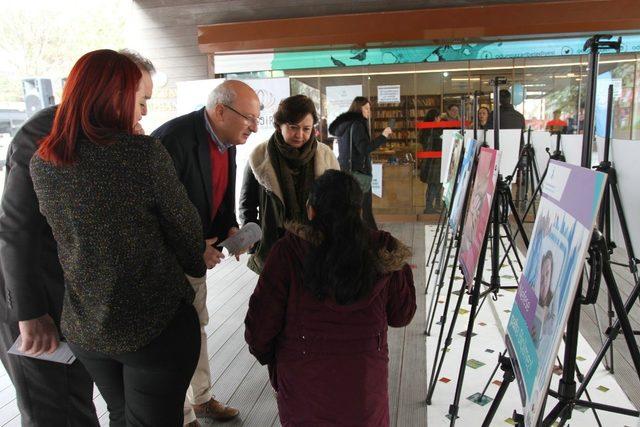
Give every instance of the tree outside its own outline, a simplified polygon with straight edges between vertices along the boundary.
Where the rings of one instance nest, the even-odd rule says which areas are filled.
[[[126,18],[131,6],[131,0],[25,0],[21,1],[7,0],[0,0],[1,9],[0,18],[0,108],[24,109],[21,79],[33,77],[51,78],[57,102],[61,91],[61,79],[66,76],[77,59],[83,54],[89,51],[102,48],[119,49],[125,47]]]

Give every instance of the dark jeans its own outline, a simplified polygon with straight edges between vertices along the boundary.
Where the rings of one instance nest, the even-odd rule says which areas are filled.
[[[143,348],[133,352],[116,355],[110,355],[84,349],[74,344],[69,344],[77,358],[81,360],[93,378],[108,407],[111,427],[130,426],[161,426],[175,427],[183,425],[183,407],[186,391],[196,366],[200,348],[200,332],[197,314],[191,303],[181,307],[162,333]]]
[[[0,323],[0,358],[15,388],[18,407],[21,415],[21,425],[33,427],[56,426],[99,426],[98,420],[93,402],[93,381],[80,361],[76,360],[73,364],[68,365],[8,354],[7,352],[19,334],[18,323]]]
[[[372,206],[372,191],[370,190],[363,194],[363,198],[362,215],[364,223],[370,228],[374,230],[378,229],[373,215]]]
[[[439,197],[442,186],[440,183],[428,183],[425,193],[425,212],[430,213],[439,211],[440,208]]]

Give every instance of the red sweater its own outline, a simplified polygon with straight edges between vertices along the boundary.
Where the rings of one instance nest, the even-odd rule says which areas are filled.
[[[211,219],[214,219],[217,212],[221,204],[227,189],[229,178],[229,170],[228,149],[222,154],[209,134],[209,146],[211,165],[211,178],[212,190],[211,213]]]

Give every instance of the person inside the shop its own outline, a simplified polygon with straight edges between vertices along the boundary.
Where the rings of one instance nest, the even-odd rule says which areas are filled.
[[[424,214],[437,213],[439,210],[439,197],[442,186],[440,180],[441,158],[433,157],[428,157],[423,159],[420,165],[420,180],[427,184],[425,192],[425,207]],[[419,133],[419,140],[423,151],[430,152],[440,152],[442,149],[442,129],[436,128],[431,128],[427,129],[421,129]],[[441,121],[440,113],[438,109],[433,108],[428,111],[424,118],[424,122],[431,123]]]
[[[459,106],[456,104],[451,104],[447,106],[446,113],[443,118],[443,120],[450,121],[459,121],[460,119],[459,110]]]
[[[499,98],[500,110],[499,108],[500,129],[519,129],[524,130],[525,126],[525,119],[523,115],[515,109],[511,102],[511,93],[505,89],[501,89],[499,92]],[[493,129],[493,112],[491,112],[488,122],[487,129]]]
[[[558,133],[563,134],[567,133],[568,126],[567,122],[561,119],[562,110],[558,109],[553,112],[553,119],[547,122],[546,126],[546,130],[551,133],[558,134]]]
[[[371,116],[371,105],[367,97],[357,96],[353,101],[348,111],[338,116],[329,126],[329,132],[337,137],[339,150],[338,160],[341,170],[351,172],[361,184],[364,195],[362,215],[365,222],[371,229],[377,229],[372,209],[372,203],[371,180],[372,174],[371,153],[382,145],[386,143],[393,130],[387,126],[380,135],[372,139],[369,132],[369,120]]]
[[[484,130],[488,129],[488,123],[490,114],[490,110],[486,106],[482,106],[478,108],[477,117],[477,128],[480,130]]]
[[[306,96],[300,94],[282,100],[274,117],[275,130],[270,139],[256,146],[251,154],[245,170],[239,205],[240,216],[243,226],[250,222],[256,223],[262,227],[262,239],[256,245],[248,262],[249,268],[260,275],[268,254],[275,242],[285,234],[285,222],[307,223],[306,204],[313,181],[327,170],[340,168],[332,149],[326,145],[318,142],[315,132],[314,126],[319,120],[313,101]]]
[[[387,327],[404,327],[411,321],[416,311],[416,295],[411,268],[407,263],[411,250],[387,232],[369,229],[361,217],[363,194],[359,184],[352,175],[342,171],[328,170],[314,182],[306,209],[309,225],[289,225],[286,235],[273,246],[249,303],[245,324],[245,337],[250,351],[262,365],[268,365],[270,381],[276,393],[280,421],[283,426],[339,425],[389,426],[388,363]]]

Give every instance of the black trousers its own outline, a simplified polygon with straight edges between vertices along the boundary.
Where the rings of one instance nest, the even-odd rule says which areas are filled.
[[[378,229],[373,215],[372,206],[372,193],[371,188],[369,191],[364,193],[363,196],[362,215],[364,223],[370,228],[374,230]]]
[[[87,350],[70,343],[74,353],[83,363],[93,378],[108,407],[111,427],[138,426],[161,427],[177,427],[183,425],[183,407],[186,391],[196,366],[200,349],[200,330],[197,314],[191,303],[181,307],[162,333],[146,346],[134,352],[112,355]]]
[[[19,334],[18,323],[0,323],[0,358],[15,388],[17,403],[21,416],[22,426],[44,427],[55,426],[99,426],[93,401],[93,381],[80,361],[75,361],[72,365],[67,365],[7,354],[7,352]]]

